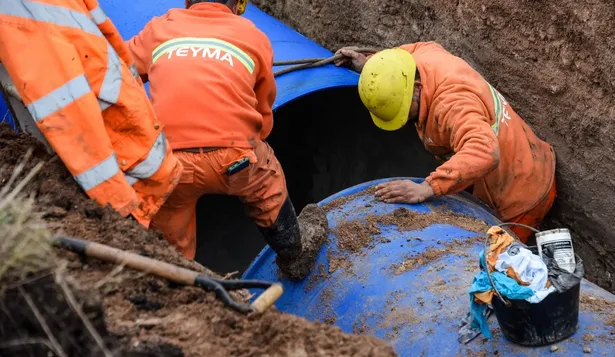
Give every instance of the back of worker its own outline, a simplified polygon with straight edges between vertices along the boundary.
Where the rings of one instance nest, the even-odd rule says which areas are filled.
[[[275,80],[272,72],[273,54],[269,39],[248,20],[238,16],[248,0],[186,0],[186,9],[173,9],[165,15],[150,22],[142,32],[129,41],[129,47],[135,58],[140,75],[151,82],[153,104],[175,154],[182,163],[183,174],[177,187],[152,222],[152,226],[162,231],[166,239],[186,257],[193,260],[196,250],[196,202],[203,194],[224,194],[236,196],[243,202],[247,213],[254,221],[267,242],[277,254],[277,264],[290,278],[301,279],[308,273],[326,236],[327,222],[324,211],[314,204],[304,208],[312,211],[306,217],[320,217],[318,229],[303,229],[303,221],[297,217],[288,194],[283,170],[273,151],[265,141],[272,128],[272,107],[276,93]]]
[[[129,41],[129,47],[135,59],[139,73],[149,75],[152,102],[159,119],[165,126],[165,133],[173,149],[200,147],[231,147],[250,148],[255,146],[255,139],[266,139],[272,128],[272,105],[275,98],[275,84],[272,72],[273,53],[269,39],[248,20],[236,15],[222,2],[194,2],[188,9],[173,9],[163,16],[153,19],[140,34]]]

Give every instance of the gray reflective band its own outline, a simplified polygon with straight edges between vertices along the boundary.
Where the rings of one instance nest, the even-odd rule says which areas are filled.
[[[35,121],[39,121],[45,118],[59,110],[64,108],[78,99],[91,91],[91,89],[85,75],[81,75],[64,84],[64,85],[54,90],[45,96],[27,105],[27,108]]]
[[[92,189],[110,179],[117,174],[120,170],[115,153],[112,154],[112,155],[95,166],[76,176],[73,177],[86,192]]]
[[[164,134],[161,132],[155,141],[151,149],[150,150],[146,159],[130,170],[126,171],[126,175],[140,179],[147,179],[156,173],[160,168],[164,160],[167,148],[167,143]]]
[[[45,22],[57,25],[80,29],[95,35],[103,36],[97,25],[85,14],[59,6],[24,0],[7,0],[2,2],[0,9],[0,15],[5,15],[25,18],[37,21]]]
[[[99,106],[101,111],[103,111],[111,106],[112,104],[106,102],[102,100],[98,99]]]
[[[89,12],[94,22],[98,25],[102,24],[103,23],[107,20],[107,17],[105,13],[100,6],[99,6]]]
[[[132,186],[137,182],[139,181],[139,179],[128,175],[125,175],[125,177],[129,185]]]
[[[138,70],[136,66],[136,64],[132,63],[134,64],[130,65],[129,69],[131,73],[135,79],[139,77],[140,76]]]
[[[118,55],[114,48],[108,43],[108,61],[107,70],[98,96],[100,105],[102,111],[111,105],[116,104],[119,97],[122,81],[122,65]],[[110,104],[103,107],[104,103],[100,103],[101,101]]]

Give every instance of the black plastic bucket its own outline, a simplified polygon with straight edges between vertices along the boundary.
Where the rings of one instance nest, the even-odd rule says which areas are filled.
[[[519,345],[536,347],[556,343],[569,337],[575,333],[578,327],[580,283],[564,293],[553,292],[539,303],[533,304],[523,300],[510,300],[511,306],[507,307],[497,296],[493,296],[492,305],[503,334],[508,340]]]

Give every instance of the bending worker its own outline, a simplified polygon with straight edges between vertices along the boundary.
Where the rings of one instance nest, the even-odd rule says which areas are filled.
[[[427,150],[435,155],[443,163],[420,184],[407,180],[392,181],[378,186],[375,194],[385,202],[416,203],[425,201],[431,197],[457,193],[465,189],[471,189],[474,195],[495,210],[501,220],[537,227],[551,207],[556,195],[555,174],[555,155],[551,146],[537,137],[526,123],[517,115],[503,96],[466,62],[448,52],[436,42],[410,44],[376,53],[368,58],[349,47],[337,52],[346,56],[336,65],[347,65],[361,73],[358,90],[362,101],[370,112],[373,122],[381,129],[391,131],[400,129],[409,122],[414,124]],[[513,231],[525,243],[532,232],[516,226]]]
[[[155,18],[137,35],[128,42],[142,79],[150,81],[153,106],[159,119],[165,126],[165,133],[175,154],[183,165],[183,174],[177,187],[152,222],[153,227],[162,231],[166,239],[187,258],[194,259],[196,248],[196,202],[203,194],[224,194],[238,196],[270,246],[277,254],[277,262],[281,270],[291,278],[300,279],[307,274],[326,235],[327,224],[324,212],[315,205],[308,205],[304,211],[310,211],[309,217],[318,217],[316,226],[306,230],[302,218],[298,220],[288,194],[283,170],[272,149],[265,141],[273,127],[272,106],[276,96],[276,86],[272,72],[273,52],[269,39],[248,20],[239,16],[245,9],[247,0],[185,0],[186,9],[173,9],[161,17]]]

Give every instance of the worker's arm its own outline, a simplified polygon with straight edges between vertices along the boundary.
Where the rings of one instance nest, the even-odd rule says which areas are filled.
[[[273,112],[272,107],[276,97],[276,85],[273,73],[273,51],[268,40],[267,39],[265,49],[263,52],[262,61],[259,70],[255,85],[255,92],[257,100],[257,104],[256,109],[262,116],[263,123],[261,131],[261,140],[265,140],[271,133],[273,126]]]
[[[500,157],[499,143],[486,115],[484,105],[477,95],[469,91],[455,91],[457,92],[440,94],[441,100],[437,99],[432,104],[431,110],[436,110],[435,121],[426,125],[437,125],[438,133],[444,138],[448,137],[451,150],[455,153],[450,160],[440,166],[426,178],[436,196],[452,194],[462,191],[493,170],[498,166]]]
[[[499,145],[496,137],[483,112],[484,107],[476,95],[467,91],[442,94],[432,104],[430,110],[435,111],[434,120],[427,123],[427,129],[428,135],[437,141],[448,139],[451,150],[456,153],[451,159],[440,166],[423,182],[419,184],[409,180],[396,180],[377,185],[375,195],[386,203],[415,203],[422,202],[434,196],[439,196],[456,193],[468,187],[497,167],[499,160]]]
[[[155,43],[152,31],[153,24],[159,19],[155,18],[145,26],[143,30],[126,42],[130,53],[135,62],[136,67],[141,78],[144,83],[147,83],[149,70],[152,64],[152,53],[154,49],[153,47]]]
[[[343,55],[343,57],[334,61],[336,66],[346,66],[361,74],[364,65],[375,53],[366,54],[357,52],[358,47],[354,46],[350,46],[339,49],[335,54],[338,55]],[[418,42],[397,47],[407,51],[412,54],[418,49],[429,47],[445,50],[443,47],[435,42]]]

